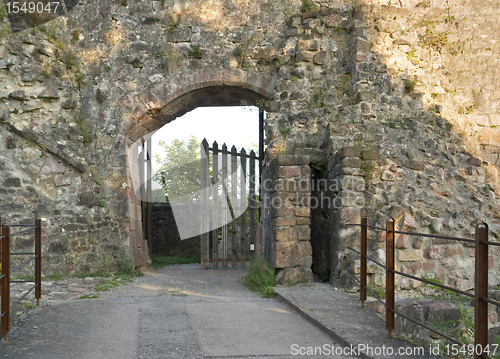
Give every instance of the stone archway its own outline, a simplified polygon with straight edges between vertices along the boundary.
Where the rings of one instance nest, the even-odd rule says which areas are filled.
[[[128,159],[128,183],[132,185],[128,189],[129,219],[131,226],[128,232],[130,247],[134,265],[142,267],[148,260],[147,243],[142,232],[142,221],[140,208],[141,204],[140,183],[137,172],[133,170],[138,167],[136,161],[139,146],[150,137],[152,133],[163,126],[197,107],[253,105],[266,101],[273,97],[273,81],[266,81],[260,74],[241,71],[213,71],[207,70],[184,78],[178,76],[170,82],[163,81],[155,85],[137,108],[132,113],[133,122],[126,136]]]

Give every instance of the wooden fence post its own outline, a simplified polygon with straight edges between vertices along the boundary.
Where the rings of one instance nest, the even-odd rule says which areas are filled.
[[[201,191],[200,195],[201,209],[201,233],[200,237],[201,259],[201,267],[209,267],[209,235],[208,231],[209,209],[209,177],[208,154],[208,142],[204,139],[201,145]]]
[[[238,183],[237,178],[237,148],[233,145],[231,149],[231,190],[230,205],[232,209],[231,212],[232,216],[231,235],[232,239],[231,262],[231,267],[236,269],[238,261],[238,242],[236,233],[237,231],[237,222],[235,214],[238,206],[237,199],[237,187]]]
[[[228,206],[227,195],[228,197],[227,188],[227,169],[228,165],[227,154],[227,145],[224,143],[222,146],[222,216],[223,214],[222,223],[222,267],[227,267],[228,261],[227,254],[228,256],[228,237],[227,216]]]
[[[488,304],[483,298],[488,298],[488,244],[484,242],[488,241],[488,226],[486,223],[476,224],[475,235],[475,299],[474,297],[475,308],[475,359],[481,358],[481,352],[487,347],[488,341]]]
[[[256,210],[255,212],[256,198],[256,182],[255,165],[256,157],[255,153],[252,149],[250,153],[249,166],[250,174],[249,197],[249,215],[250,237],[250,257],[253,258],[255,253],[256,245],[256,227],[255,218]]]
[[[42,223],[41,219],[36,219],[35,222],[35,257],[36,255],[35,264],[35,286],[36,284],[35,293],[35,297],[37,302],[37,306],[39,306],[39,302],[41,298],[41,229]]]
[[[4,334],[4,340],[7,340],[7,335],[10,329],[10,226],[2,225],[1,230],[2,242],[2,279],[1,308],[0,310],[2,315],[0,324],[2,333]]]
[[[362,302],[362,308],[365,308],[365,302],[367,298],[366,292],[367,278],[367,226],[367,218],[362,216],[361,221],[361,257],[360,262],[361,260],[360,267],[360,299]]]
[[[240,266],[245,268],[246,264],[247,245],[246,236],[246,232],[247,228],[246,223],[247,210],[246,191],[246,173],[247,175],[246,166],[246,152],[244,148],[242,148],[241,153],[241,165],[242,169],[241,174],[242,176],[240,180],[240,206],[243,211],[240,220]]]
[[[394,288],[394,245],[394,220],[392,219],[387,221],[386,226],[386,236],[387,234],[386,243],[386,330],[388,330],[388,335],[389,339],[392,339],[392,332],[394,329],[394,295],[395,297]]]
[[[218,243],[219,221],[218,217],[219,207],[219,178],[218,143],[214,141],[213,146],[213,154],[212,159],[213,169],[212,173],[213,179],[213,188],[212,192],[213,194],[212,229],[213,227],[212,234],[213,267],[219,267],[219,261],[218,252],[219,248]]]

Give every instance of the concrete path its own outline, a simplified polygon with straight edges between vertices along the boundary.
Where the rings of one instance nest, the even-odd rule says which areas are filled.
[[[327,350],[336,350],[332,339],[312,325],[284,304],[274,299],[261,298],[242,285],[242,278],[246,273],[245,269],[208,270],[200,269],[198,265],[169,266],[159,271],[149,271],[132,283],[122,286],[111,292],[105,292],[97,299],[71,299],[47,306],[42,306],[30,312],[21,325],[9,335],[10,342],[0,344],[0,358],[44,359],[171,358],[187,359],[192,358],[270,358],[279,359],[312,357],[307,355],[294,355],[320,347],[325,350],[314,358],[332,358]],[[336,355],[335,358],[354,358],[346,355]]]
[[[276,287],[277,298],[288,305],[307,320],[326,333],[334,340],[344,347],[355,348],[357,357],[364,359],[386,359],[390,358],[407,359],[436,359],[440,357],[431,354],[431,349],[436,350],[437,346],[429,347],[417,347],[395,336],[392,340],[388,340],[388,333],[385,329],[385,321],[371,309],[362,309],[361,303],[359,299],[359,293],[355,294],[346,293],[343,289],[337,289],[326,283],[313,283],[289,287]]]

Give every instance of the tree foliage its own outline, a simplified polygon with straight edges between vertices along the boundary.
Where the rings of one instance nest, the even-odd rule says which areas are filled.
[[[159,145],[163,148],[164,152],[162,156],[155,154],[155,161],[163,166],[153,175],[153,180],[160,184],[165,192],[167,202],[188,201],[199,200],[200,182],[200,142],[194,135],[188,141],[175,139],[169,146],[164,141],[160,140]]]

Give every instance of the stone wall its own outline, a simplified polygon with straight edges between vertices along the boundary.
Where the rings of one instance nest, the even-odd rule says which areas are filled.
[[[48,218],[43,247],[48,273],[63,264],[66,272],[110,265],[132,259],[137,266],[147,263],[138,207],[134,142],[197,106],[257,104],[268,111],[265,125],[267,152],[287,156],[308,156],[311,167],[350,145],[359,147],[366,185],[365,210],[371,224],[384,225],[388,215],[399,215],[406,229],[470,237],[475,223],[488,221],[492,237],[499,237],[498,141],[497,44],[491,36],[497,28],[498,3],[457,0],[423,2],[411,0],[397,1],[320,1],[316,11],[301,12],[299,0],[277,2],[237,0],[228,1],[94,1],[80,2],[70,13],[31,30],[11,35],[7,16],[0,19],[3,33],[0,39],[0,145],[0,214],[9,221],[27,220],[38,215]],[[398,267],[417,275],[434,275],[445,283],[468,289],[471,283],[472,261],[470,248],[426,239],[398,238]],[[264,250],[270,255],[276,234],[274,218],[263,218]],[[384,258],[384,237],[370,233],[370,251]],[[344,234],[347,210],[339,209],[334,224]],[[500,264],[492,258],[491,285],[500,282]],[[399,283],[401,288],[414,289],[417,283]],[[345,245],[342,238],[332,244]]]
[[[155,203],[152,207],[152,226],[153,230],[152,237],[152,255],[169,256],[194,257],[200,257],[200,238],[197,237],[181,240],[179,234],[173,212],[170,204],[164,203]]]
[[[264,236],[265,245],[270,265],[277,270],[276,283],[294,283],[312,280],[311,266],[312,262],[312,249],[310,241],[310,213],[309,204],[311,192],[311,182],[308,156],[290,155],[278,155],[270,160],[267,166],[269,178],[262,184],[268,193],[266,212],[272,225],[269,228],[270,232]]]

